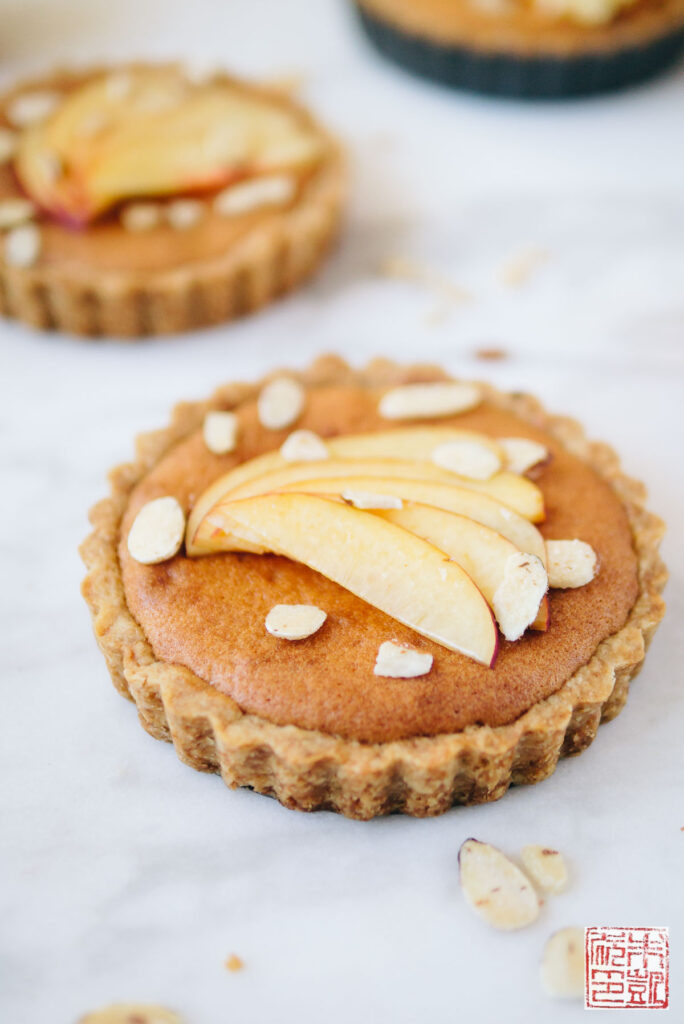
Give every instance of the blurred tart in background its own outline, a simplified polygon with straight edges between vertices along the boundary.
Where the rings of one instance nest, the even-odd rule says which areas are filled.
[[[297,285],[317,267],[338,230],[344,191],[342,156],[336,144],[305,110],[279,91],[262,88],[218,73],[198,78],[177,65],[137,65],[54,75],[16,87],[0,101],[0,311],[38,327],[59,329],[83,335],[138,336],[180,331],[225,321],[258,308]]]
[[[414,73],[460,88],[497,95],[534,98],[557,98],[586,95],[618,89],[645,80],[670,66],[684,52],[684,0],[355,0],[365,31],[381,53]]]

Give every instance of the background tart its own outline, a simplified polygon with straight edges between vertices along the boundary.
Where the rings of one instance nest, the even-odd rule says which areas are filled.
[[[456,87],[505,96],[536,98],[557,98],[586,95],[625,87],[664,71],[684,52],[684,1],[675,0],[616,0],[612,14],[608,4],[597,5],[606,9],[605,17],[572,17],[572,8],[586,11],[591,4],[558,0],[355,0],[362,25],[379,52],[408,70]]]
[[[582,589],[550,592],[551,629],[503,645],[493,670],[427,640],[305,567],[275,556],[224,554],[191,559],[182,554],[158,566],[140,565],[129,556],[125,541],[136,511],[149,499],[171,494],[188,509],[206,486],[237,462],[280,445],[289,432],[265,431],[254,410],[259,387],[227,386],[206,403],[180,406],[169,429],[140,440],[138,462],[113,474],[113,495],[93,511],[95,530],[82,549],[90,571],[83,588],[94,615],[96,633],[117,687],[137,702],[143,724],[153,735],[173,739],[181,757],[196,767],[220,771],[229,785],[249,785],[299,809],[332,808],[362,819],[396,809],[419,815],[443,812],[453,803],[497,799],[512,782],[534,782],[551,773],[560,755],[580,751],[592,741],[600,720],[617,715],[664,608],[659,595],[666,576],[656,551],[663,525],[642,508],[643,488],[621,475],[615,455],[604,445],[590,444],[574,422],[548,416],[532,398],[505,395],[486,386],[484,403],[456,418],[458,425],[486,433],[544,440],[554,458],[536,471],[548,512],[541,529],[547,538],[579,536],[597,550],[601,571]],[[321,436],[388,428],[377,412],[378,397],[390,382],[441,378],[440,370],[375,363],[359,374],[333,358],[318,361],[305,376],[307,399],[298,425],[315,429]],[[300,646],[286,645],[262,629],[267,611],[280,602],[318,605],[328,613],[324,626]],[[428,677],[406,680],[374,677],[371,666],[380,643],[394,639],[434,655],[434,666]],[[240,446],[232,455],[213,456],[203,443],[201,424],[209,409],[235,409],[240,421]]]
[[[242,82],[220,72],[207,76],[206,87],[222,88],[284,115],[317,142],[315,159],[291,165],[286,153],[283,164],[268,175],[228,160],[225,176],[189,178],[188,186],[155,194],[129,192],[90,219],[78,217],[78,182],[71,173],[68,151],[50,162],[51,153],[38,152],[43,165],[58,182],[64,180],[71,189],[64,209],[48,206],[44,189],[32,196],[33,181],[22,166],[21,137],[34,126],[17,124],[15,112],[35,97],[56,96],[58,103],[99,82],[111,83],[110,95],[129,77],[158,76],[164,88],[177,83],[190,89],[205,87],[205,82],[195,83],[179,65],[137,65],[59,73],[18,85],[0,99],[0,132],[16,134],[15,152],[0,163],[0,212],[8,200],[31,198],[37,207],[29,225],[37,230],[39,246],[29,259],[22,245],[18,260],[7,229],[0,241],[0,312],[39,327],[59,329],[82,335],[111,335],[127,337],[182,331],[231,319],[255,310],[296,286],[316,269],[339,229],[344,192],[343,161],[339,147],[302,107],[280,91]],[[242,210],[230,202],[218,212],[224,189],[265,178],[287,178],[292,194],[268,199]],[[74,129],[76,147],[106,128],[106,116],[94,109]],[[230,118],[226,119],[226,136],[230,145]],[[224,125],[215,121],[217,138]]]

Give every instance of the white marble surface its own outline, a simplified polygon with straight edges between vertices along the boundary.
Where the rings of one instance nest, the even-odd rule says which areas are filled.
[[[304,95],[350,143],[354,168],[351,216],[343,246],[313,286],[258,317],[230,328],[130,347],[40,335],[10,323],[0,326],[1,374],[3,621],[2,867],[0,1018],[8,1024],[71,1024],[87,1009],[121,999],[156,1001],[178,1008],[189,1024],[450,1021],[564,1022],[582,1018],[580,1005],[551,1003],[539,990],[536,963],[550,932],[569,923],[669,925],[673,936],[672,1020],[684,1019],[682,944],[684,821],[681,754],[684,585],[681,464],[684,372],[684,71],[629,94],[585,103],[532,107],[455,96],[414,82],[377,61],[358,37],[342,2],[301,0],[54,2],[16,0],[1,4],[3,77],[65,59],[147,52],[217,58],[250,73],[305,72]],[[305,817],[249,792],[229,792],[218,778],[195,774],[139,728],[133,708],[114,694],[77,589],[83,572],[75,548],[86,532],[86,509],[105,491],[105,470],[131,454],[134,433],[163,424],[174,400],[204,395],[224,378],[255,376],[275,364],[304,365],[315,353],[332,348],[358,362],[375,353],[440,360],[457,373],[485,375],[504,387],[530,389],[621,449],[629,472],[648,481],[653,507],[672,524],[663,549],[673,574],[667,593],[670,609],[624,712],[581,758],[565,762],[547,783],[510,792],[502,802],[423,821],[395,818],[363,824],[324,814]],[[528,841],[558,845],[569,858],[572,880],[567,893],[549,900],[536,924],[520,934],[494,934],[465,907],[457,882],[457,847],[472,834],[515,854]],[[473,299],[434,324],[434,298],[422,287],[377,277],[377,263],[392,254],[428,263],[471,291]],[[548,249],[548,259],[521,289],[504,286],[500,270],[509,258],[530,247]],[[511,353],[507,361],[485,365],[472,357],[478,347],[495,345]],[[244,972],[229,975],[222,963],[231,951],[245,959]]]

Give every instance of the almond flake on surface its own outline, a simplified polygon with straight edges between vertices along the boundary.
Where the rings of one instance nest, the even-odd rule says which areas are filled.
[[[433,662],[433,656],[429,653],[423,653],[400,645],[391,641],[387,641],[380,644],[374,667],[374,674],[381,677],[392,678],[413,678],[427,675],[431,670]]]
[[[22,128],[32,125],[44,120],[54,111],[61,99],[60,94],[55,91],[45,90],[22,94],[14,98],[9,104],[6,111],[7,118],[14,126]]]
[[[507,559],[503,578],[493,595],[492,608],[502,633],[507,641],[514,641],[520,638],[528,627],[536,618],[543,598],[547,591],[549,584],[547,573],[541,561],[537,556],[523,552],[516,552]]]
[[[492,448],[475,440],[464,439],[444,442],[436,447],[431,454],[431,461],[438,466],[465,477],[478,480],[488,480],[501,469],[501,460]]]
[[[272,175],[267,177],[258,178],[235,185],[225,189],[217,195],[214,201],[214,209],[220,216],[235,216],[247,213],[262,207],[283,205],[291,201],[296,191],[295,180],[289,175]]]
[[[200,200],[192,199],[181,199],[169,202],[165,209],[165,217],[170,226],[177,230],[187,230],[195,226],[203,219],[205,212],[205,205]]]
[[[133,232],[142,232],[150,230],[158,226],[161,221],[161,213],[160,206],[155,203],[131,203],[124,207],[120,215],[120,221],[125,230]]]
[[[566,864],[559,851],[539,845],[526,845],[521,852],[521,860],[526,871],[535,884],[545,892],[556,893],[561,892],[566,886],[568,877]]]
[[[182,1019],[171,1010],[155,1004],[124,1003],[115,1004],[87,1014],[79,1019],[78,1024],[183,1024]]]
[[[18,138],[16,133],[10,129],[4,127],[0,127],[0,164],[7,163],[15,154]]]
[[[142,506],[135,519],[128,535],[127,546],[132,557],[141,564],[156,564],[170,559],[179,551],[183,541],[185,526],[185,516],[179,503],[174,497],[166,496],[151,501]]]
[[[539,914],[539,901],[532,885],[524,873],[497,848],[474,839],[468,839],[462,845],[459,852],[460,880],[464,896],[473,909],[489,924],[500,930],[512,930],[521,928],[533,922]]]
[[[498,443],[504,452],[507,470],[513,473],[521,475],[533,467],[547,460],[549,456],[549,450],[543,445],[527,438],[497,438]]]
[[[225,967],[231,972],[238,972],[244,968],[244,963],[242,959],[235,954],[231,954],[225,961]]]
[[[547,540],[546,545],[548,577],[550,587],[564,589],[581,587],[592,581],[596,574],[598,562],[596,552],[589,544],[580,540]]]
[[[280,454],[287,462],[320,461],[329,458],[329,451],[323,440],[313,431],[302,429],[291,433],[280,448]]]
[[[380,415],[387,419],[437,418],[456,414],[472,408],[480,403],[482,397],[479,387],[470,383],[450,382],[408,384],[395,388],[385,393],[380,400],[378,408]]]
[[[271,430],[279,430],[287,427],[294,423],[301,413],[305,402],[305,390],[296,380],[286,377],[279,377],[266,384],[259,395],[257,404],[259,420],[262,425]]]
[[[556,998],[583,998],[585,990],[585,963],[584,948],[585,942],[584,929],[579,927],[567,927],[551,935],[544,948],[540,969],[542,987],[549,996]]]
[[[346,502],[356,508],[362,510],[383,510],[400,509],[404,506],[402,499],[396,496],[384,494],[377,494],[370,492],[358,490],[346,489],[341,492],[341,498]]]
[[[326,621],[327,613],[314,605],[292,604],[294,605],[281,604],[273,606],[266,617],[265,624],[267,632],[278,638],[289,640],[299,640],[309,637],[318,631]]]
[[[0,230],[4,230],[15,227],[32,219],[36,213],[36,207],[30,200],[19,197],[8,198],[0,201]]]
[[[10,230],[5,237],[4,248],[4,254],[5,262],[9,265],[21,268],[29,268],[37,262],[41,250],[42,240],[40,231],[35,224],[24,224]]]
[[[226,454],[235,450],[237,443],[238,417],[232,412],[215,410],[208,412],[205,416],[203,424],[203,438],[208,449],[215,454]]]

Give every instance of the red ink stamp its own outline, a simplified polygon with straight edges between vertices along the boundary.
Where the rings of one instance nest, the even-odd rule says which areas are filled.
[[[669,937],[667,928],[655,927],[586,927],[585,932],[585,1008],[667,1008],[669,1004]]]

